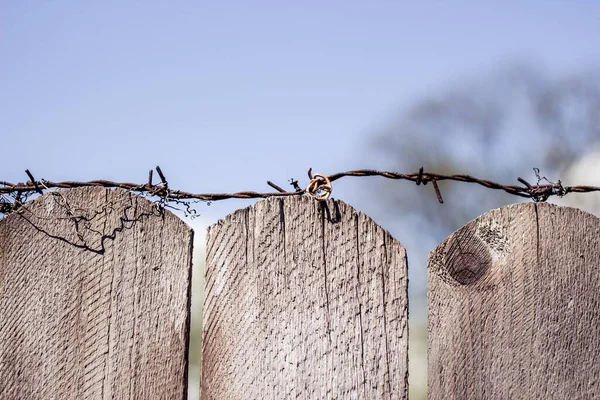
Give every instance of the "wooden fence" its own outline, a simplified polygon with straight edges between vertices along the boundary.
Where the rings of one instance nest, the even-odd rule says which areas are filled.
[[[208,230],[207,242],[201,399],[408,399],[408,266],[405,248],[372,220],[341,201],[318,201],[308,197],[269,198],[229,215]],[[77,188],[47,193],[0,221],[0,399],[186,399],[190,316],[192,232],[180,219],[150,202],[125,191],[100,188]],[[600,396],[600,219],[579,210],[542,203],[521,203],[488,212],[452,234],[430,254],[428,272],[429,353],[428,358],[429,399],[590,399]]]

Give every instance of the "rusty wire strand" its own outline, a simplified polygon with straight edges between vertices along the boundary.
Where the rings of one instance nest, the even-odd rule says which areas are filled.
[[[287,191],[267,180],[268,185],[274,188],[278,192],[266,192],[246,191],[231,193],[195,193],[171,189],[161,169],[157,166],[156,170],[161,180],[160,184],[154,185],[152,181],[152,169],[149,174],[147,183],[141,184],[103,180],[95,180],[86,182],[72,181],[55,182],[43,179],[36,181],[30,171],[26,170],[29,180],[25,183],[12,183],[0,180],[0,213],[6,214],[12,210],[9,206],[12,200],[15,206],[22,205],[29,196],[53,189],[85,187],[121,188],[138,194],[159,198],[160,205],[165,206],[170,202],[181,204],[185,201],[197,200],[209,202],[230,199],[248,199],[304,195],[308,190],[298,187],[298,181],[291,179],[290,184],[294,187],[294,191]],[[512,195],[531,199],[535,201],[546,201],[549,197],[557,195],[561,197],[569,193],[582,193],[600,191],[600,186],[563,186],[561,181],[552,182],[544,177],[540,177],[538,168],[534,169],[538,180],[537,184],[533,185],[519,177],[517,181],[523,185],[504,185],[490,180],[482,179],[467,174],[443,174],[424,172],[422,166],[418,172],[406,174],[390,171],[383,171],[367,169],[354,170],[337,173],[327,176],[320,174],[323,182],[329,181],[329,185],[333,182],[345,177],[361,177],[380,176],[388,179],[413,181],[418,185],[432,183],[439,202],[444,203],[438,184],[441,181],[453,181],[469,183],[474,183],[493,190],[501,190]],[[316,185],[310,169],[309,178],[313,184],[308,186],[313,192],[319,189],[331,190],[331,186],[327,188]],[[549,182],[541,185],[542,181]]]

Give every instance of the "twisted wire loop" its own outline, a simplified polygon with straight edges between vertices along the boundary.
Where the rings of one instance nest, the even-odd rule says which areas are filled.
[[[309,170],[309,175],[310,181],[305,191],[307,195],[321,201],[327,200],[330,196],[332,191],[332,187],[330,179],[325,175],[316,173],[313,177],[310,168]]]
[[[568,193],[566,189],[562,185],[560,179],[558,182],[536,187],[529,188],[528,192],[530,196],[534,202],[545,202],[549,197],[554,195],[562,197]]]

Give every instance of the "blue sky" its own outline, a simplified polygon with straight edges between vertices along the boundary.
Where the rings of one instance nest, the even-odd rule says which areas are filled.
[[[304,178],[308,166],[326,174],[349,168],[379,167],[364,147],[371,129],[390,118],[400,107],[438,89],[454,79],[515,60],[533,61],[551,70],[567,70],[596,63],[600,59],[599,34],[600,2],[550,1],[479,3],[471,2],[333,1],[131,2],[29,1],[5,3],[0,7],[0,125],[4,147],[0,165],[3,180],[26,180],[23,170],[29,167],[37,177],[56,180],[101,178],[128,181],[144,181],[148,169],[159,163],[174,187],[195,192],[265,190],[267,178],[283,184],[291,177]],[[200,207],[205,215],[221,216],[246,202],[229,201],[227,206]],[[347,184],[350,193],[357,189]]]

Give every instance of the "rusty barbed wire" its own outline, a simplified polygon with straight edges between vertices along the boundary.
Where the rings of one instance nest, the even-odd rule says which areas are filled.
[[[150,170],[147,182],[142,184],[96,180],[84,182],[74,181],[55,182],[43,179],[37,180],[29,170],[25,171],[29,179],[26,183],[13,183],[0,180],[0,214],[8,214],[24,204],[32,195],[44,193],[53,189],[87,187],[120,188],[155,199],[160,206],[178,209],[177,205],[184,206],[183,211],[193,217],[197,213],[190,205],[192,200],[210,202],[229,199],[248,199],[293,196],[308,194],[320,200],[328,198],[332,191],[332,182],[345,177],[362,177],[379,176],[387,179],[412,181],[418,185],[426,185],[431,182],[439,202],[444,203],[438,184],[441,181],[453,181],[478,184],[489,189],[500,190],[519,197],[530,198],[536,202],[542,202],[553,196],[562,197],[569,193],[582,193],[600,191],[600,186],[564,186],[561,181],[553,182],[539,175],[539,169],[533,168],[538,181],[534,186],[519,176],[517,180],[521,185],[503,185],[499,183],[465,174],[442,174],[426,172],[422,166],[418,172],[406,174],[390,171],[383,171],[367,169],[351,170],[330,175],[318,174],[313,175],[311,169],[308,170],[309,184],[305,190],[300,187],[297,180],[291,179],[289,184],[294,187],[294,191],[287,191],[270,181],[266,183],[277,191],[275,192],[244,191],[232,193],[196,193],[171,189],[162,170],[157,166],[156,171],[162,181],[158,184],[153,184],[153,171]]]

